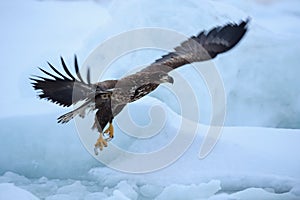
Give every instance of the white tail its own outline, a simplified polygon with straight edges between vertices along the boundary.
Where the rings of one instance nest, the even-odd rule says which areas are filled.
[[[85,103],[79,107],[72,111],[65,114],[61,116],[57,119],[58,121],[58,123],[62,123],[63,124],[68,122],[72,119],[77,115],[78,115],[83,118],[85,117],[86,111],[87,109],[94,110],[95,108],[95,104],[93,102],[89,101]]]

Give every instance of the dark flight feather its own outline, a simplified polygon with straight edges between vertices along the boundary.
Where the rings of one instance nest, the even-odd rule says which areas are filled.
[[[85,82],[82,78],[79,70],[79,65],[78,64],[77,57],[75,54],[74,59],[74,65],[76,74],[80,81],[81,82],[85,84]]]
[[[61,73],[52,65],[48,63],[51,69],[61,77],[59,77],[43,69],[39,68],[42,72],[49,76],[53,78],[53,79],[43,77],[31,78],[34,89],[40,90],[39,97],[49,100],[62,106],[69,106],[79,101],[87,98],[96,91],[96,85],[87,84],[83,81],[79,72],[78,65],[75,64],[75,69],[78,80],[74,77],[68,69],[62,57],[61,62],[64,70],[69,77],[66,76]]]
[[[74,81],[76,80],[74,76],[71,74],[66,65],[62,57],[60,57],[62,66],[63,66],[63,68],[67,74],[67,76],[68,74],[70,78]]]
[[[197,36],[193,36],[187,40],[181,43],[181,45],[175,48],[175,51],[167,54],[158,59],[148,67],[142,70],[142,72],[148,72],[160,70],[167,72],[189,63],[198,62],[202,61],[209,60],[215,57],[219,54],[227,51],[233,48],[241,39],[247,31],[247,26],[249,19],[245,20],[247,21],[242,21],[238,24],[230,23],[224,26],[219,26],[214,28],[208,32],[204,31],[200,32]]]

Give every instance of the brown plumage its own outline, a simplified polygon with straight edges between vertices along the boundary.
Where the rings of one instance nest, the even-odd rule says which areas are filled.
[[[58,123],[66,123],[77,115],[84,117],[86,112],[90,110],[97,110],[95,117],[95,122],[93,127],[98,129],[100,136],[95,146],[95,153],[97,153],[97,149],[107,146],[107,141],[113,137],[113,128],[112,123],[114,116],[120,113],[126,104],[136,101],[156,89],[161,83],[173,83],[173,78],[168,75],[168,72],[189,63],[204,61],[214,58],[219,54],[227,51],[234,47],[241,39],[247,31],[247,24],[249,20],[242,21],[238,24],[230,23],[224,26],[215,27],[208,32],[203,31],[196,36],[194,36],[183,42],[170,53],[163,56],[147,67],[136,73],[122,78],[118,80],[108,80],[92,84],[90,81],[90,72],[88,69],[86,81],[84,81],[80,73],[76,56],[74,64],[76,77],[69,71],[63,59],[61,57],[61,63],[67,76],[60,72],[49,63],[50,68],[56,73],[50,73],[40,68],[40,70],[52,78],[39,77],[31,78],[34,89],[41,91],[39,97],[49,100],[62,106],[70,106],[80,101],[84,102],[80,107],[58,118]],[[110,138],[104,139],[102,133],[108,133]],[[109,127],[105,132],[103,130],[109,122]]]

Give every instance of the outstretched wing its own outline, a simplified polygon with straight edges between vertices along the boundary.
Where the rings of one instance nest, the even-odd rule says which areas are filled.
[[[68,75],[65,75],[60,72],[48,62],[48,64],[55,73],[51,73],[43,69],[39,68],[42,72],[51,77],[51,78],[42,77],[37,75],[36,78],[29,78],[33,81],[32,84],[35,90],[40,90],[39,97],[46,99],[50,101],[58,104],[62,106],[69,106],[81,100],[85,99],[95,92],[95,85],[90,83],[90,73],[88,69],[87,76],[87,82],[84,81],[80,73],[76,56],[75,55],[74,63],[76,75],[76,79],[68,69],[62,57],[61,58],[61,63],[65,72]]]
[[[80,73],[76,56],[75,55],[74,64],[75,68],[76,76],[72,75],[72,74],[67,67],[62,57],[61,58],[61,63],[66,75],[65,75],[58,70],[49,63],[50,68],[56,73],[51,73],[43,69],[39,68],[42,72],[51,77],[49,78],[39,76],[35,76],[35,78],[31,78],[33,87],[40,92],[39,97],[50,101],[58,104],[62,106],[70,106],[80,101],[85,100],[85,102],[79,107],[74,110],[59,117],[58,120],[59,123],[66,123],[77,115],[84,117],[86,110],[92,110],[96,109],[95,105],[97,105],[98,100],[95,103],[95,99],[100,99],[99,98],[99,92],[101,96],[101,91],[105,91],[114,87],[117,81],[118,80],[108,80],[92,84],[90,80],[90,72],[88,68],[86,81],[84,81]],[[103,99],[103,101],[110,101],[107,99]]]
[[[157,60],[148,67],[142,70],[144,72],[151,72],[158,70],[162,70],[166,72],[170,71],[186,64],[196,62],[203,61],[211,59],[215,57],[219,54],[227,51],[233,48],[241,39],[247,31],[247,26],[249,19],[245,20],[247,21],[242,21],[238,24],[230,23],[224,26],[219,26],[212,29],[209,32],[203,31],[196,36],[194,36],[185,41],[179,46],[174,49],[175,51],[163,56]]]
[[[215,57],[219,54],[227,51],[234,47],[241,39],[247,31],[247,24],[249,20],[242,21],[238,24],[231,23],[224,26],[215,27],[208,32],[204,31],[197,35],[192,37],[181,43],[181,45],[175,48],[175,51],[163,56],[159,59],[149,66],[134,74],[121,78],[114,89],[102,92],[102,94],[112,92],[112,109],[115,114],[115,107],[119,105],[126,105],[126,104],[137,100],[148,94],[157,88],[160,83],[154,83],[146,79],[155,73],[162,72],[168,73],[168,72],[186,64],[190,63],[203,61],[211,59]]]
[[[77,58],[75,55],[74,64],[76,77],[70,72],[61,56],[61,63],[66,74],[66,75],[63,74],[52,65],[48,61],[48,64],[55,73],[51,73],[43,69],[39,68],[42,72],[51,77],[52,78],[48,78],[39,76],[35,76],[35,78],[29,78],[33,81],[32,84],[35,90],[39,90],[40,92],[39,97],[49,100],[62,106],[69,106],[78,102],[79,101],[94,98],[96,93],[100,90],[105,90],[113,88],[116,84],[116,80],[108,80],[94,84],[91,84],[90,79],[90,72],[88,68],[86,81],[84,81],[79,71],[79,67],[78,65]]]

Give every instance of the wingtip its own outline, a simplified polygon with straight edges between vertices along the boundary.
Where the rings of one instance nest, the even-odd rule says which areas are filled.
[[[77,56],[78,55],[74,54],[74,61],[75,65],[79,66],[78,65],[78,61]]]
[[[34,83],[35,85],[38,80],[39,79],[34,78],[34,75],[32,75],[30,77],[29,76],[30,84],[34,85]]]
[[[245,21],[246,25],[247,24],[253,19],[249,16],[248,16]]]
[[[90,68],[88,68],[87,71],[87,81],[88,85],[91,85],[91,81],[90,72]]]
[[[241,21],[240,26],[245,27],[243,28],[247,29],[249,22],[250,24],[251,18],[249,15],[246,19]]]

